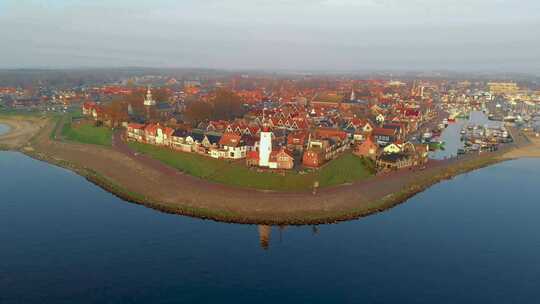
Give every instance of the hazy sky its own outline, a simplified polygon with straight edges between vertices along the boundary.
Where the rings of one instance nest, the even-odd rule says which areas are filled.
[[[100,67],[123,66],[196,67],[240,69],[331,70],[414,69],[489,70],[540,72],[540,0],[263,0],[154,0],[150,1],[120,0],[0,0],[0,67]]]

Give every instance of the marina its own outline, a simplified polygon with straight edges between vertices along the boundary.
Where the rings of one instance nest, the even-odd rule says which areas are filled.
[[[449,122],[446,127],[441,130],[439,135],[435,137],[436,132],[432,131],[428,140],[423,141],[430,145],[430,158],[440,160],[455,157],[471,152],[494,151],[498,149],[499,144],[511,143],[511,139],[508,131],[504,125],[499,122],[490,121],[483,111],[472,111],[464,116],[469,118],[458,118],[453,122]],[[446,119],[441,124],[446,125]],[[426,133],[424,138],[428,138]]]

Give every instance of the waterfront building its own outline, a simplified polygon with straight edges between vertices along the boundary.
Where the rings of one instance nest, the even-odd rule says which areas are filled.
[[[84,102],[82,106],[82,114],[86,116],[91,116],[93,112],[97,105],[95,102],[87,101],[88,102]]]
[[[372,133],[378,145],[383,147],[389,144],[394,142],[398,139],[398,135],[396,130],[395,129],[385,128],[375,128]]]
[[[321,149],[313,148],[309,148],[309,149],[305,151],[302,158],[302,162],[304,166],[308,167],[317,168],[321,166],[324,162],[323,152]]]
[[[145,136],[145,125],[136,123],[130,123],[129,125],[128,123],[127,131],[126,135],[128,140],[130,140],[138,142],[144,142]]]
[[[378,146],[372,138],[370,135],[364,142],[356,146],[356,147],[353,153],[359,156],[368,158],[372,159],[376,159],[377,153],[379,147]]]
[[[220,138],[219,145],[220,149],[215,149],[211,151],[211,156],[215,158],[237,159],[241,159],[246,157],[247,147],[240,135],[233,133],[226,133]]]
[[[394,144],[387,146],[388,149],[383,150],[383,152],[379,154],[376,160],[377,169],[381,171],[392,170],[396,170],[418,166],[422,166],[426,164],[428,160],[428,147],[425,145],[415,145],[409,142],[407,142],[399,145]]]
[[[269,164],[269,168],[274,169],[283,169],[288,170],[293,169],[294,165],[294,159],[293,155],[289,151],[282,147],[281,149],[273,151],[270,156]]]

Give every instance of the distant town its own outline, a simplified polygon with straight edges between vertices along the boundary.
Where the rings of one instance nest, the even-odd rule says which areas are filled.
[[[51,86],[26,87],[8,86],[0,87],[0,99],[4,111],[25,111],[66,114],[70,118],[67,134],[81,132],[79,138],[99,138],[99,133],[108,134],[110,128],[122,128],[122,141],[157,146],[181,153],[191,153],[225,161],[243,162],[245,166],[261,171],[280,172],[287,169],[299,172],[320,168],[349,151],[371,164],[378,172],[408,168],[423,168],[429,160],[429,152],[443,148],[445,144],[438,139],[444,128],[457,119],[467,117],[471,111],[482,111],[493,120],[515,123],[538,132],[538,128],[533,119],[540,101],[540,91],[519,85],[515,82],[426,80],[416,79],[407,81],[308,76],[290,78],[242,74],[214,79],[207,77],[195,77],[191,79],[179,79],[163,76],[146,76],[128,77],[114,82],[97,85],[58,89]],[[476,135],[465,149],[460,149],[458,154],[495,149],[510,137],[505,128],[491,132],[479,141]],[[103,138],[105,145],[111,139]]]

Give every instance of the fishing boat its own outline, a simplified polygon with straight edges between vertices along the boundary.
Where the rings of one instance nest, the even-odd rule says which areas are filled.
[[[503,118],[504,123],[505,122],[509,122],[513,123],[516,122],[516,117],[511,115],[509,115]]]
[[[496,121],[502,121],[503,119],[503,117],[499,115],[489,114],[488,117],[489,120]]]
[[[431,151],[440,150],[444,150],[445,148],[445,142],[443,141],[434,141],[429,143],[429,150]]]
[[[468,119],[470,118],[469,114],[467,114],[462,112],[460,113],[455,117],[462,119]]]
[[[422,142],[426,143],[431,141],[431,140],[433,136],[434,135],[430,132],[425,132],[422,136]]]

